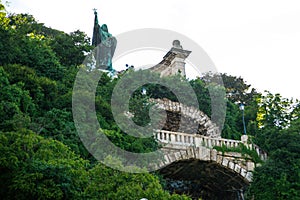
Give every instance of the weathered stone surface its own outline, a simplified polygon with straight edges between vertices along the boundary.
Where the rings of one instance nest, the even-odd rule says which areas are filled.
[[[215,162],[207,161],[203,161],[195,159],[189,159],[187,160],[181,160],[173,163],[159,170],[160,174],[162,174],[166,179],[175,181],[186,182],[191,183],[184,187],[180,190],[175,186],[170,186],[169,190],[174,192],[181,193],[186,193],[191,194],[193,198],[198,199],[199,195],[203,196],[204,193],[205,199],[229,199],[227,200],[235,199],[236,194],[232,194],[232,188],[238,189],[242,189],[248,185],[249,181],[244,176],[233,171]],[[241,172],[241,173],[245,174],[245,171]],[[192,187],[196,185],[198,187]]]
[[[235,163],[231,161],[229,161],[228,166],[231,170],[234,170],[235,166]]]
[[[214,149],[212,149],[211,152],[211,161],[217,161],[217,151]]]
[[[246,187],[252,179],[252,171],[255,165],[238,152],[219,152],[212,147],[225,145],[228,147],[238,146],[241,142],[241,141],[232,140],[220,138],[213,138],[197,134],[193,134],[167,131],[163,130],[158,130],[156,133],[156,137],[163,145],[163,150],[165,154],[165,161],[160,166],[160,170],[161,174],[176,181],[187,181],[193,185],[197,185],[201,186],[201,195],[203,191],[209,196],[216,193],[219,199],[225,195],[227,199],[235,199],[232,193],[228,192],[234,188],[240,190]],[[193,197],[197,197],[198,193],[193,189],[190,188],[189,193],[192,189]]]
[[[183,49],[178,40],[173,40],[173,46],[168,53],[164,56],[162,61],[158,64],[148,69],[152,70],[151,71],[160,73],[161,76],[167,76],[179,74],[179,73],[184,76],[186,75],[185,70],[185,60],[189,55],[192,51],[183,50]],[[179,45],[174,45],[174,44],[178,44],[179,42]]]
[[[217,154],[217,163],[221,164],[223,159],[223,156],[219,154]]]
[[[168,154],[167,154],[165,155],[164,156],[164,161],[166,164],[169,163],[176,161],[174,160],[170,160]]]
[[[244,177],[246,177],[247,173],[247,172],[248,171],[243,168],[241,168],[241,173],[240,174]]]
[[[223,158],[222,163],[223,166],[226,167],[228,166],[229,160],[225,158]]]
[[[241,169],[242,168],[238,165],[235,165],[235,169],[234,170],[238,173],[240,173]]]
[[[198,134],[215,138],[221,137],[221,133],[216,125],[204,113],[199,110],[195,108],[186,106],[178,102],[173,102],[167,99],[150,99],[150,101],[156,103],[157,108],[165,110],[167,114],[167,118],[166,121],[162,121],[161,124],[162,129],[170,131],[188,133],[193,134],[197,133]]]
[[[204,146],[200,147],[189,147],[187,146],[181,150],[177,150],[173,148],[167,149],[169,148],[164,148],[165,153],[164,160],[164,166],[159,165],[163,168],[178,162],[186,160],[190,160],[190,159],[214,163],[221,166],[229,171],[237,176],[239,175],[243,177],[244,177],[245,181],[247,182],[251,181],[251,176],[247,172],[252,171],[246,167],[250,164],[245,165],[245,161],[240,157],[239,159],[235,158],[240,155],[236,153],[229,154],[231,153],[224,154],[224,156],[221,152],[217,152],[216,150],[205,147]],[[234,157],[229,157],[233,155],[236,156]]]
[[[249,171],[253,171],[255,167],[255,164],[254,163],[249,161],[248,163],[247,161],[247,168]]]
[[[252,180],[253,174],[251,173],[253,172],[247,172],[246,178],[250,183]]]

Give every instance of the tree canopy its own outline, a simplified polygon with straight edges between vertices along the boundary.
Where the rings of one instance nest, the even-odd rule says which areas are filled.
[[[144,172],[143,169],[133,168],[141,173],[131,174],[112,169],[100,163],[88,152],[82,143],[75,127],[72,110],[72,94],[76,73],[83,68],[82,63],[87,53],[91,52],[90,38],[84,33],[78,30],[71,33],[67,33],[47,27],[29,14],[11,14],[6,12],[5,7],[0,1],[0,175],[1,179],[0,196],[6,199],[142,199],[191,199],[186,195],[170,194],[165,190],[162,178],[156,174]],[[167,77],[163,81],[176,87],[183,83],[190,85],[195,92],[199,105],[199,109],[209,116],[212,116],[211,96],[226,91],[226,115],[221,137],[232,139],[239,139],[243,133],[242,111],[238,108],[240,103],[245,104],[245,119],[247,132],[256,144],[268,152],[268,160],[255,169],[253,182],[247,192],[247,199],[300,199],[300,104],[297,100],[287,99],[278,94],[267,92],[261,93],[253,88],[241,78],[225,74],[221,74],[225,87],[217,87],[212,84],[218,75],[207,74],[192,81],[180,76]],[[122,78],[122,73],[116,78],[104,73],[99,80],[95,98],[96,115],[102,131],[115,145],[125,150],[137,153],[144,153],[156,150],[159,146],[153,137],[140,139],[126,134],[117,124],[112,113],[111,102],[112,93],[116,85]],[[146,84],[147,95],[141,95],[141,87],[134,92],[129,101],[130,112],[134,114],[133,121],[142,126],[148,125],[150,119],[149,114],[152,105],[147,103],[149,98],[167,98],[173,101],[178,101],[177,97],[166,87],[156,84]],[[106,161],[116,166],[123,166],[123,160],[107,156]],[[154,78],[160,75],[145,71],[147,77]],[[128,76],[133,76],[135,72],[129,69]],[[86,98],[84,91],[80,97]],[[92,69],[86,69],[87,73]],[[126,90],[125,86],[121,89]]]

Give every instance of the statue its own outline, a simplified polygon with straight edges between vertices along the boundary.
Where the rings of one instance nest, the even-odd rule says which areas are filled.
[[[94,23],[94,29],[93,34],[92,43],[96,48],[95,54],[96,64],[96,68],[101,69],[107,70],[113,73],[114,69],[112,67],[112,60],[115,50],[117,42],[116,38],[111,35],[108,31],[108,28],[106,24],[103,24],[101,27],[98,22],[97,12],[95,8],[94,11],[95,18]]]

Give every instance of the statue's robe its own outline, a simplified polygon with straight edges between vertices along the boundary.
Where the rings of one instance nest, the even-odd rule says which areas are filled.
[[[117,42],[116,38],[114,37],[108,32],[107,27],[104,23],[101,28],[98,21],[97,12],[95,12],[94,29],[93,33],[92,44],[96,47],[95,54],[96,64],[96,68],[107,70],[111,72],[113,72],[114,71],[112,67],[112,60],[115,50]]]

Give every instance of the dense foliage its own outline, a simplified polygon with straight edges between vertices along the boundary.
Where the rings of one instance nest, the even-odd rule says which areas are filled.
[[[78,30],[69,34],[49,28],[36,21],[33,16],[26,14],[7,14],[4,7],[0,1],[0,181],[0,197],[7,199],[138,199],[142,198],[155,199],[189,199],[185,196],[171,195],[164,190],[159,177],[154,174],[144,173],[143,169],[134,169],[142,173],[132,174],[118,171],[107,167],[97,162],[85,148],[78,136],[73,119],[72,110],[72,93],[74,81],[87,52],[91,50],[90,41],[86,34]],[[300,134],[300,107],[298,102],[284,98],[277,94],[266,93],[261,95],[241,78],[222,74],[224,88],[215,87],[211,85],[217,77],[213,74],[207,74],[203,77],[191,81],[181,77],[169,77],[164,80],[166,84],[178,84],[184,81],[192,86],[197,96],[200,110],[211,116],[211,95],[218,95],[225,89],[227,97],[226,116],[222,136],[231,139],[239,139],[243,132],[242,113],[239,109],[239,103],[245,103],[245,118],[247,131],[252,137],[255,143],[268,152],[269,158],[267,162],[256,168],[254,180],[247,193],[248,199],[300,199]],[[135,153],[150,152],[158,148],[156,141],[152,138],[145,138],[139,139],[126,134],[117,126],[111,111],[111,96],[117,82],[121,79],[122,75],[113,78],[104,74],[99,81],[96,92],[95,105],[97,112],[97,118],[103,131],[112,142],[121,148]],[[143,126],[148,124],[150,119],[148,113],[152,105],[146,103],[149,98],[168,98],[177,102],[176,96],[164,86],[153,84],[144,85],[147,91],[147,95],[141,95],[139,87],[130,100],[130,110],[134,115],[134,121],[138,124]],[[107,156],[106,160],[113,165],[122,166],[122,160]],[[148,77],[159,75],[146,72]]]

